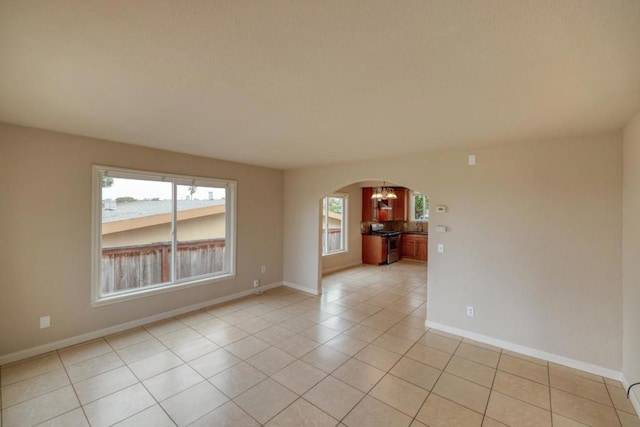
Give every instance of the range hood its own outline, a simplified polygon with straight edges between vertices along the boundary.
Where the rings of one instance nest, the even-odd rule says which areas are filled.
[[[377,202],[377,208],[380,209],[387,210],[391,210],[393,209],[382,200],[380,198]]]

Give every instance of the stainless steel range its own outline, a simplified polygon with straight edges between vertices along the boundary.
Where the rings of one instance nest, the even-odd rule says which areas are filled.
[[[398,261],[400,257],[400,232],[394,231],[384,231],[384,224],[371,224],[371,234],[387,238],[386,241],[387,251],[386,264],[390,264]]]

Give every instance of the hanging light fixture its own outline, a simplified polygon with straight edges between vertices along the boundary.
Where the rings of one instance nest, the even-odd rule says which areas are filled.
[[[371,196],[371,199],[380,199],[384,200],[391,199],[397,199],[397,195],[396,195],[394,190],[390,187],[386,187],[386,182],[383,182],[383,185],[375,188]]]

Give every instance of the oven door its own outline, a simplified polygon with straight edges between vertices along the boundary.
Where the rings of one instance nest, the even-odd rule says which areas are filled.
[[[400,235],[396,236],[389,236],[387,239],[387,264],[390,264],[399,260],[400,248],[399,249],[400,243]]]

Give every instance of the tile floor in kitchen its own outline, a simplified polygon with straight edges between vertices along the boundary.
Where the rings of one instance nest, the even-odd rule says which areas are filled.
[[[38,425],[57,426],[162,426],[183,425],[206,426],[432,426],[640,426],[640,422],[620,383],[426,328],[426,264],[403,262],[381,267],[360,266],[324,277],[322,298],[283,287],[221,305],[211,307],[34,358],[3,366],[0,370],[2,427]]]

